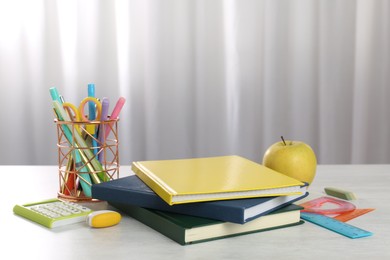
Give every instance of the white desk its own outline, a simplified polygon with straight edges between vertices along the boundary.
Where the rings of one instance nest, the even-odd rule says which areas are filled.
[[[58,189],[57,166],[0,166],[0,170],[3,181],[1,187],[1,206],[0,231],[2,242],[0,252],[0,259],[7,259],[119,259],[371,259],[390,259],[390,165],[320,165],[316,177],[310,189],[310,199],[323,195],[323,188],[329,186],[338,187],[355,192],[358,198],[354,203],[360,208],[375,208],[376,210],[353,220],[348,223],[373,232],[374,236],[357,239],[350,239],[307,222],[302,225],[284,229],[263,232],[191,245],[182,246],[128,216],[123,216],[121,223],[113,227],[102,229],[92,229],[82,223],[51,230],[33,223],[13,214],[12,209],[14,205],[55,197]],[[120,170],[120,177],[130,175],[130,168],[122,166]],[[107,205],[101,202],[93,205],[97,208],[102,208]]]

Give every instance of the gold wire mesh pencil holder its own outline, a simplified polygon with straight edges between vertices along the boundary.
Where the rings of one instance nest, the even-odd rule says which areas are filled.
[[[55,119],[57,130],[58,163],[59,177],[59,185],[58,198],[64,199],[70,201],[97,201],[92,197],[91,188],[92,184],[113,180],[119,177],[118,123],[119,119],[102,121],[90,121],[86,122],[66,121],[60,121]]]

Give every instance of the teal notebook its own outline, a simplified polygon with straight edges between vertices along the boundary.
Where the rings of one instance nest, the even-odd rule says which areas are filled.
[[[110,202],[111,205],[126,214],[141,222],[180,244],[183,245],[208,241],[218,239],[274,229],[288,227],[303,223],[300,219],[300,211],[302,207],[292,204],[266,215],[244,224],[240,224],[192,216],[143,208],[127,204]]]

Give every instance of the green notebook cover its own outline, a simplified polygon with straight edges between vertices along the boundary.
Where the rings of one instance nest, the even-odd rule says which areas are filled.
[[[112,206],[127,214],[135,219],[152,228],[182,245],[202,242],[229,237],[280,228],[297,225],[303,223],[300,219],[300,211],[302,207],[292,204],[266,215],[244,224],[239,224],[186,215],[143,208],[126,204],[109,202]]]

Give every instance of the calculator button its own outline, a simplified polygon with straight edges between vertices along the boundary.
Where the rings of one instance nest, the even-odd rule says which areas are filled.
[[[62,211],[58,213],[61,214],[63,216],[67,216],[71,215],[71,212],[66,211]]]
[[[91,211],[89,208],[85,207],[81,207],[80,210],[84,212],[88,212]]]

